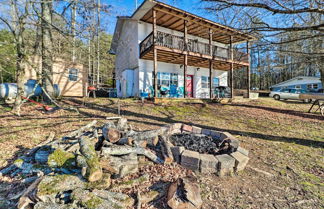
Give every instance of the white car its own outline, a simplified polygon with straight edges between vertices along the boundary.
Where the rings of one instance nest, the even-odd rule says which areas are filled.
[[[299,95],[305,93],[306,93],[306,91],[302,89],[284,88],[286,89],[282,89],[279,91],[271,91],[269,97],[271,97],[277,100],[283,99],[286,100],[300,100]],[[302,100],[305,102],[309,102],[310,101]]]

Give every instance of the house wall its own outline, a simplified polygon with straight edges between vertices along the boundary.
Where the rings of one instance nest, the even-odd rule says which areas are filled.
[[[139,62],[138,76],[139,80],[138,87],[138,91],[134,94],[138,97],[141,91],[149,92],[149,88],[154,85],[152,83],[153,61],[140,59]],[[201,88],[201,76],[209,76],[209,69],[205,68],[200,68],[198,72],[196,67],[188,66],[187,73],[189,75],[193,75],[193,96],[196,98],[209,98],[209,88]],[[183,68],[180,68],[180,65],[160,62],[158,62],[158,72],[178,73],[178,86],[183,88],[184,84]],[[147,23],[139,21],[138,26],[138,46],[152,31],[152,24]],[[227,86],[227,72],[219,70],[214,70],[214,77],[219,78],[219,84],[222,86]],[[160,31],[179,36],[183,36],[183,33],[165,28],[163,27],[157,26],[157,30]],[[188,34],[188,39],[198,39],[198,41],[209,44],[209,40],[194,36]],[[222,47],[228,47],[227,45],[217,42],[213,42],[213,44]]]
[[[302,89],[307,90],[309,85],[317,84],[318,88],[314,88],[316,89],[314,90],[323,88],[320,78],[314,77],[299,77],[292,79],[278,84],[271,87],[272,90],[274,91],[278,91],[284,88],[296,88],[296,86],[300,86],[301,88]]]
[[[134,94],[138,97],[141,91],[150,92],[150,87],[153,88],[153,61],[139,59],[139,91]],[[209,69],[205,68],[200,68],[197,72],[197,67],[188,66],[187,73],[189,75],[193,75],[193,96],[196,98],[209,98],[209,88],[201,88],[201,76],[209,76]],[[183,88],[184,84],[183,67],[180,69],[180,65],[160,62],[159,62],[158,63],[158,72],[177,73],[178,75],[178,86]],[[219,78],[219,85],[223,86],[227,86],[227,71],[214,70],[214,77]]]
[[[53,62],[53,82],[54,84],[58,84],[61,94],[61,96],[66,96],[81,97],[86,96],[87,84],[87,70],[83,68],[83,65],[73,64],[65,62],[62,60],[57,60]],[[25,82],[27,82],[27,80],[32,79],[36,80],[37,78],[36,73],[37,69],[41,69],[41,62],[40,58],[33,58],[35,59],[31,62],[35,64],[34,65],[33,67],[30,66],[26,68],[25,73]],[[69,78],[69,69],[72,68],[79,69],[77,81],[70,81]]]
[[[121,31],[120,37],[118,41],[118,45],[116,51],[115,69],[116,75],[116,79],[121,79],[122,75],[122,72],[127,69],[136,69],[138,66],[139,53],[138,34],[138,23],[136,20],[128,19],[123,19],[123,25]]]

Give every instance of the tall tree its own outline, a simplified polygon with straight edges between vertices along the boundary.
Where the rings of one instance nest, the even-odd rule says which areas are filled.
[[[44,94],[44,98],[46,102],[51,103],[51,97],[52,99],[54,95],[53,72],[53,62],[52,51],[53,47],[52,40],[52,12],[53,4],[52,0],[42,0],[41,3],[41,17],[42,39],[42,51],[41,49],[42,55],[42,84],[45,91]]]

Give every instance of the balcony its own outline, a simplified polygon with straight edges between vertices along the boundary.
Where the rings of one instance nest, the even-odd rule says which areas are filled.
[[[187,54],[192,57],[197,57],[205,59],[209,59],[226,62],[230,62],[230,52],[229,48],[226,48],[218,46],[212,45],[212,57],[210,54],[210,45],[206,43],[201,42],[197,40],[189,39],[187,41],[187,46],[185,49],[184,38],[181,36],[174,35],[159,31],[157,31],[156,44],[158,49],[180,54],[188,53]],[[151,51],[153,44],[153,33],[150,33],[140,44],[140,55],[142,59],[145,55]],[[235,63],[244,65],[248,64],[248,57],[246,53],[241,52],[235,49],[233,53]]]

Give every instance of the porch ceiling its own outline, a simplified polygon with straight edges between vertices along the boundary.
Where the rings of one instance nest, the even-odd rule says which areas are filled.
[[[157,49],[157,61],[162,62],[176,64],[183,65],[184,63],[184,56],[185,55],[174,52],[161,50]],[[209,68],[209,59],[208,59],[201,57],[192,56],[188,55],[188,66],[191,66],[203,68]],[[226,71],[230,70],[231,66],[231,63],[226,61],[218,60],[213,60],[213,69],[218,70],[222,70]],[[148,51],[140,58],[142,59],[149,60],[153,60],[153,51],[152,49]],[[245,66],[246,68],[246,65],[235,63],[234,64],[234,69],[238,69],[243,67]]]
[[[184,20],[188,20],[187,29],[189,34],[207,39],[209,39],[209,29],[213,29],[213,40],[220,43],[229,44],[230,42],[230,36],[233,36],[233,43],[256,39],[252,36],[244,33],[234,29],[214,22],[187,12],[165,4],[158,2],[155,6],[146,13],[141,19],[141,21],[153,24],[152,9],[156,9],[157,21],[157,25],[174,30],[182,32],[184,31]]]

